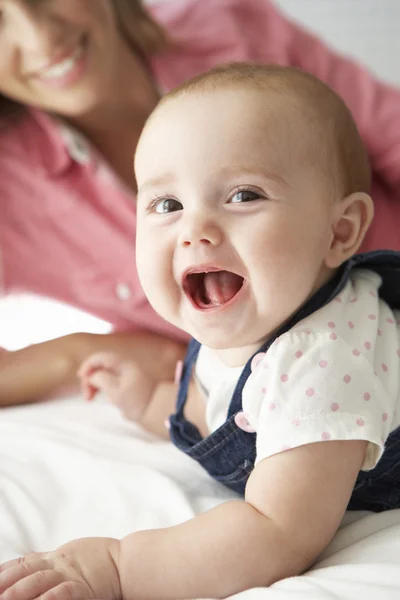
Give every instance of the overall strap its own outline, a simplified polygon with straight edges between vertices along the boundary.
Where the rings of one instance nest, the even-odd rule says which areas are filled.
[[[364,268],[377,272],[382,278],[382,285],[378,294],[393,308],[400,308],[400,252],[380,250],[356,255],[344,263],[338,270],[334,278],[321,287],[294,315],[286,324],[279,329],[277,333],[264,343],[253,355],[245,365],[234,391],[228,412],[228,418],[242,410],[242,390],[251,372],[251,364],[254,356],[260,352],[266,352],[275,340],[295,326],[299,322],[330,302],[340,293],[348,281],[351,271],[355,268]]]

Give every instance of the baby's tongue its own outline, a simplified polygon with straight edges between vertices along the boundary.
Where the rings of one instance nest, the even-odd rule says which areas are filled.
[[[206,304],[214,306],[220,306],[227,302],[236,295],[240,288],[242,282],[241,278],[233,273],[226,271],[219,271],[217,272],[213,272],[205,273],[204,278],[204,295]]]

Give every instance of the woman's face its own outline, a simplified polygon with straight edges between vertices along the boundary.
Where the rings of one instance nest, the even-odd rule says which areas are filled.
[[[110,0],[0,0],[0,93],[26,105],[32,105],[68,117],[81,116],[97,107],[118,82],[118,72],[123,58],[128,50],[120,35]]]

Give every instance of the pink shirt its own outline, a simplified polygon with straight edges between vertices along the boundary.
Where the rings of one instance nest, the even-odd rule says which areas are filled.
[[[54,298],[78,307],[112,323],[116,328],[124,330],[147,329],[185,338],[154,313],[141,290],[135,267],[135,205],[133,196],[83,139],[78,139],[49,117],[37,111],[31,111],[14,127],[0,134],[0,269],[4,292],[25,291]],[[317,39],[283,17],[268,0],[177,0],[153,6],[154,15],[183,45],[152,61],[151,67],[162,90],[168,90],[191,77],[220,63],[235,61],[267,62],[298,66],[321,78],[339,92],[352,110],[369,152],[374,174],[373,191],[376,213],[375,221],[367,237],[363,250],[384,247],[400,250],[400,91],[377,82],[363,69],[331,52]]]

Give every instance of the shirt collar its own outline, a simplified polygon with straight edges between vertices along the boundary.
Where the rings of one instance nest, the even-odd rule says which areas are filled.
[[[44,139],[44,147],[37,148],[41,154],[39,158],[43,166],[44,171],[50,176],[56,177],[61,175],[66,172],[73,162],[77,162],[82,164],[90,162],[91,158],[91,152],[89,144],[85,138],[70,126],[57,118],[35,109],[31,109],[31,113],[37,126],[40,128],[42,134],[41,139]]]

